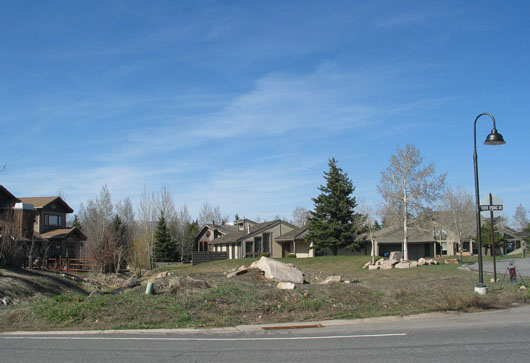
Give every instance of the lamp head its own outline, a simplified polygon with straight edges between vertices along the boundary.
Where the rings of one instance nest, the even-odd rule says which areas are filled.
[[[494,127],[491,132],[487,137],[484,143],[486,145],[501,145],[506,143],[503,138],[503,136],[499,133],[498,133],[496,128]]]

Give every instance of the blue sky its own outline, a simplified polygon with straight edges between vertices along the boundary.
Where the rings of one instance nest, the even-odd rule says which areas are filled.
[[[530,3],[523,1],[272,1],[0,1],[0,102],[1,162],[6,165],[0,183],[18,196],[55,195],[59,190],[76,211],[81,203],[94,198],[106,183],[115,202],[129,196],[136,205],[144,189],[155,190],[168,185],[178,206],[186,204],[195,217],[204,202],[220,206],[223,214],[268,219],[278,215],[288,217],[296,205],[310,209],[329,158],[335,157],[356,185],[355,195],[376,209],[380,199],[375,188],[395,149],[410,143],[418,147],[427,162],[434,162],[439,173],[447,173],[449,182],[473,193],[473,121],[480,112],[492,112],[508,144],[501,147],[478,145],[481,192],[492,192],[504,200],[506,217],[512,217],[518,203],[530,209],[530,171],[525,166],[528,158],[530,55]],[[479,141],[491,131],[491,121],[485,117],[477,123]]]

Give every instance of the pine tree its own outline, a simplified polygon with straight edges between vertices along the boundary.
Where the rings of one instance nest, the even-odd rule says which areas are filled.
[[[81,230],[82,229],[80,220],[78,216],[79,215],[74,215],[74,218],[72,222],[72,227],[75,227]]]
[[[307,240],[312,243],[316,253],[320,254],[329,251],[336,256],[339,249],[345,247],[352,249],[358,248],[358,243],[357,239],[361,229],[362,217],[354,211],[357,204],[354,196],[352,195],[355,189],[351,181],[341,168],[337,167],[337,161],[333,158],[329,160],[329,171],[324,173],[324,178],[327,184],[319,186],[320,194],[317,198],[312,198],[314,205],[314,211],[311,211],[308,220],[308,229]]]
[[[481,236],[482,242],[484,247],[488,247],[491,255],[492,243],[492,237],[491,224],[489,220],[486,220],[484,224],[481,227]],[[493,227],[494,235],[494,244],[496,249],[503,247],[505,242],[505,238],[503,234],[498,231],[498,227],[494,225]]]
[[[154,243],[153,250],[155,261],[160,262],[166,262],[174,260],[175,250],[175,244],[173,243],[166,219],[162,211],[160,216],[154,236],[155,238]]]

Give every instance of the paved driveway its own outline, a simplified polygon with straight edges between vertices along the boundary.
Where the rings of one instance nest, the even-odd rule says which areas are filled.
[[[518,258],[514,259],[516,268],[519,275],[525,277],[530,277],[530,258],[524,258],[526,259]],[[504,260],[500,261],[497,261],[496,264],[498,279],[503,277],[498,275],[508,274],[507,273],[508,260]],[[483,268],[485,272],[493,273],[493,263],[489,261],[483,261]],[[472,265],[469,267],[473,270],[478,271],[478,263],[476,263]]]

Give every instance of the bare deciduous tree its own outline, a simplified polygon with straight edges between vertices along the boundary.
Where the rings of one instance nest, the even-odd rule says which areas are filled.
[[[363,216],[365,229],[371,242],[371,263],[375,265],[375,240],[373,234],[375,232],[374,225],[376,221],[373,216],[374,214],[372,209],[368,206],[364,200],[361,200],[359,204],[359,213]]]
[[[178,216],[177,222],[178,220],[177,239],[177,246],[180,250],[180,256],[182,260],[186,256],[191,255],[193,249],[193,245],[189,246],[187,235],[188,226],[191,222],[191,217],[188,210],[186,204],[179,209]]]
[[[404,259],[408,261],[408,228],[409,220],[416,217],[435,203],[443,192],[445,180],[445,175],[435,175],[434,162],[422,168],[423,159],[419,151],[413,145],[407,144],[404,149],[397,148],[397,153],[391,156],[390,162],[390,166],[381,172],[381,178],[380,183],[377,188],[385,203],[385,207],[398,213],[401,217],[401,221],[403,224],[403,251]]]
[[[111,199],[110,193],[106,185],[101,188],[100,194],[93,200],[89,200],[86,207],[81,204],[79,215],[80,220],[83,227],[83,231],[87,237],[87,241],[84,248],[83,254],[101,264],[100,268],[104,271],[108,256],[102,256],[109,252],[109,237],[107,232],[112,221],[114,208]]]
[[[302,227],[306,224],[310,211],[303,207],[295,207],[295,208],[292,213],[292,222],[295,226]]]
[[[444,193],[441,199],[440,211],[445,213],[439,214],[438,221],[446,226],[455,233],[457,240],[460,253],[463,249],[463,239],[475,235],[475,210],[473,196],[460,187],[453,189],[449,186]]]
[[[519,204],[516,209],[515,212],[513,219],[516,230],[521,231],[522,231],[526,228],[527,228],[530,223],[527,210],[524,208],[522,204]]]
[[[199,213],[199,218],[198,220],[200,225],[203,226],[207,224],[214,224],[219,225],[226,224],[229,219],[228,215],[223,217],[219,205],[213,208],[207,203],[209,202],[204,202]]]

